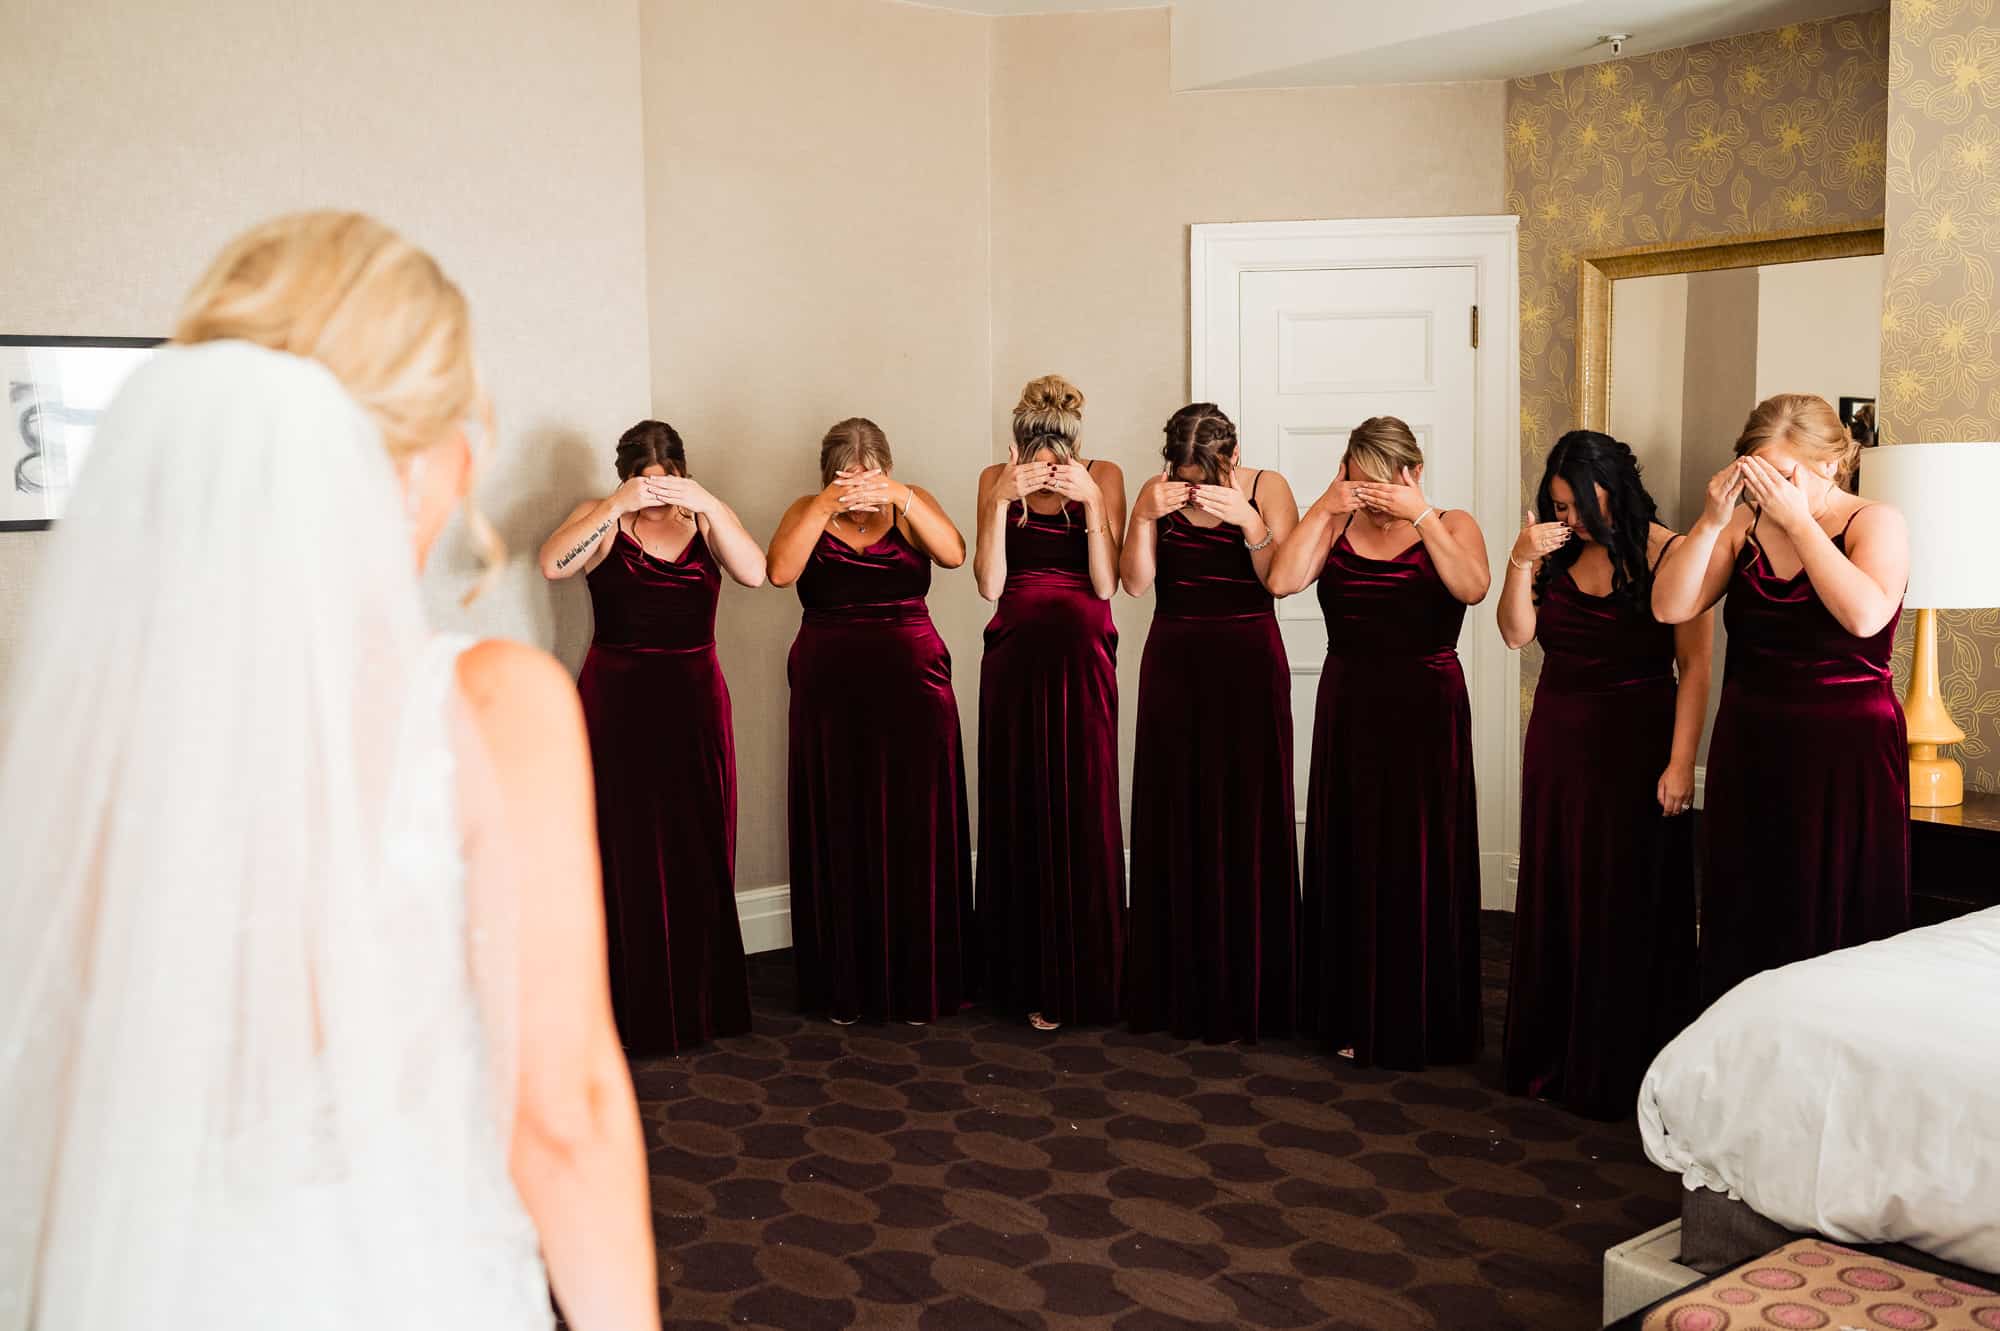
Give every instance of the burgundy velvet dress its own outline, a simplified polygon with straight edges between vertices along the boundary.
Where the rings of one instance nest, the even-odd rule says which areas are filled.
[[[715,650],[714,623],[721,573],[699,532],[676,561],[653,558],[621,527],[602,561],[586,577],[595,616],[594,639],[578,681],[593,760],[614,1011],[622,1042],[635,1054],[665,1054],[751,1029],[745,961],[734,892],[736,783],[730,696]]]
[[[1271,597],[1257,576],[1239,526],[1202,527],[1176,511],[1158,522],[1156,608],[1142,660],[1134,773],[1125,1012],[1134,1031],[1168,1030],[1181,1038],[1248,1041],[1289,1031],[1296,1020],[1298,892],[1289,668]]]
[[[894,526],[865,551],[859,551],[824,532],[796,585],[805,612],[789,656],[789,826],[792,923],[800,1010],[852,1019],[926,1021],[957,1012],[967,990],[966,930],[971,914],[970,840],[959,720],[949,654],[927,611],[932,562]]]
[[[1329,1048],[1353,1048],[1356,1063],[1406,1069],[1472,1060],[1481,1048],[1479,948],[1479,854],[1469,698],[1455,646],[1466,607],[1446,589],[1422,541],[1390,560],[1370,559],[1355,552],[1344,528],[1333,544],[1317,584],[1328,633],[1328,652],[1318,694],[1307,812],[1303,931],[1306,1020]]]
[[[1702,1002],[1709,1002],[1758,971],[1898,933],[1910,923],[1909,798],[1905,721],[1892,686],[1889,664],[1898,615],[1868,639],[1849,634],[1824,607],[1803,568],[1789,580],[1777,577],[1752,527],[1728,583],[1723,615],[1728,636],[1723,689],[1711,739],[1703,814],[1707,841],[1700,896],[1699,972]],[[1845,530],[1833,540],[1844,554]]]
[[[1503,1064],[1509,1094],[1553,1099],[1593,1118],[1621,1118],[1632,1114],[1643,1072],[1690,1016],[1694,959],[1693,817],[1663,815],[1656,789],[1671,756],[1676,714],[1675,630],[1654,620],[1645,601],[1585,593],[1566,570],[1547,580],[1537,612],[1536,637],[1545,655],[1525,742],[1519,875]]]
[[[1118,784],[1116,640],[1110,605],[1092,590],[1082,506],[1073,501],[1055,515],[1036,514],[1015,501],[1004,522],[1008,579],[986,632],[980,691],[980,802],[977,919],[986,960],[985,993],[998,1010],[1067,1023],[1107,1023],[1116,1020],[1123,954],[1124,872]]]

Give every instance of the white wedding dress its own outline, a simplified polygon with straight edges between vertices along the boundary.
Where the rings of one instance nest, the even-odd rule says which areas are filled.
[[[544,1331],[553,1321],[536,1235],[507,1173],[514,1060],[511,894],[501,873],[469,872],[461,809],[485,771],[458,715],[454,668],[461,643],[427,633],[397,481],[372,422],[319,364],[237,342],[165,349],[135,374],[101,421],[86,473],[48,548],[25,645],[8,683],[0,778],[0,1331],[306,1331],[313,1328]]]

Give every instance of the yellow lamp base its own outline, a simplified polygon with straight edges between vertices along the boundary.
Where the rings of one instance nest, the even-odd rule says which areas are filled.
[[[1911,674],[1904,706],[1909,753],[1910,801],[1913,808],[1953,807],[1963,803],[1963,769],[1956,760],[1940,756],[1940,746],[1963,742],[1965,734],[1952,720],[1940,694],[1936,639],[1936,610],[1919,608],[1916,618]]]
[[[1963,803],[1963,766],[1955,759],[1938,756],[1937,746],[1914,744],[1909,745],[1911,753],[1909,764],[1910,803],[1913,808],[1932,808],[1956,806]]]

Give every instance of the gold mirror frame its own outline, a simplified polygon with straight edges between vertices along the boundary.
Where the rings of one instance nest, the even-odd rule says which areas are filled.
[[[1611,382],[1612,284],[1616,279],[1741,268],[1825,259],[1878,255],[1885,251],[1883,220],[1876,220],[1787,231],[1717,236],[1609,250],[1583,255],[1579,260],[1576,378],[1580,429],[1606,430]]]

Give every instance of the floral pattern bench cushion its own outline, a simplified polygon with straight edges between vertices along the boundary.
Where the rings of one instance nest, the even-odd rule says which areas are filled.
[[[1963,1282],[1934,1275],[1818,1239],[1799,1239],[1648,1309],[1642,1323],[1643,1331],[1977,1331],[2000,1331],[2000,1293]]]

